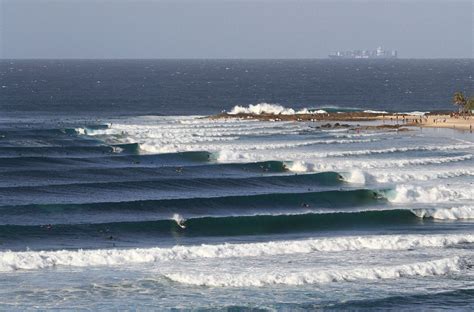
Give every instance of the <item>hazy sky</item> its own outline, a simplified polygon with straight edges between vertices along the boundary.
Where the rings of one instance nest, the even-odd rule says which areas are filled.
[[[468,58],[474,56],[473,0],[384,1],[342,0],[271,0],[147,0],[101,0],[0,0],[0,57],[7,58],[304,58],[325,57],[333,50],[363,49],[374,48],[381,45],[388,49],[398,49],[400,57],[411,58]]]

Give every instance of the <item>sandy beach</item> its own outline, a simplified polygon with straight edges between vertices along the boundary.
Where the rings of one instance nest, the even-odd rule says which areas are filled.
[[[389,113],[347,112],[340,112],[336,113],[300,114],[266,114],[268,113],[256,114],[245,113],[233,114],[223,113],[209,117],[212,119],[234,118],[247,119],[253,119],[276,122],[279,121],[319,121],[355,122],[373,121],[380,120],[385,121],[388,123],[380,126],[394,127],[409,126],[424,127],[449,128],[472,132],[474,125],[474,116],[454,116],[447,114],[433,114],[417,115],[398,113]]]
[[[429,115],[425,117],[417,120],[406,125],[415,126],[427,127],[442,128],[449,128],[462,130],[473,131],[474,125],[474,116],[461,116],[439,115]]]

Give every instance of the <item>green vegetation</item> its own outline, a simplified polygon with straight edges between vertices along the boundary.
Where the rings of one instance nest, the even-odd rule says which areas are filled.
[[[474,109],[474,96],[472,96],[468,99],[466,98],[462,92],[456,92],[453,97],[453,104],[459,107],[459,113],[471,113]]]
[[[468,112],[473,112],[474,110],[474,96],[472,97],[470,97],[466,104],[466,108]]]

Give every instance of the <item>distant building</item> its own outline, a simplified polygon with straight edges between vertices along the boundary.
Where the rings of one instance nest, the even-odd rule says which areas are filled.
[[[340,51],[335,51],[328,54],[329,58],[342,59],[393,59],[398,57],[398,53],[397,50],[385,50],[381,47],[379,47],[375,50],[362,50]]]

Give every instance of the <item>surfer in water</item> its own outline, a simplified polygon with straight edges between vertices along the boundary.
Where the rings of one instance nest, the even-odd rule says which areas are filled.
[[[373,198],[376,199],[382,199],[384,198],[383,195],[380,194],[374,191],[371,193],[373,194]]]
[[[180,228],[185,229],[186,227],[185,223],[186,219],[185,219],[179,214],[175,213],[172,218]]]
[[[177,224],[180,228],[185,229],[186,227],[187,226],[183,223],[186,221],[182,220],[178,220],[180,221],[177,221]]]

